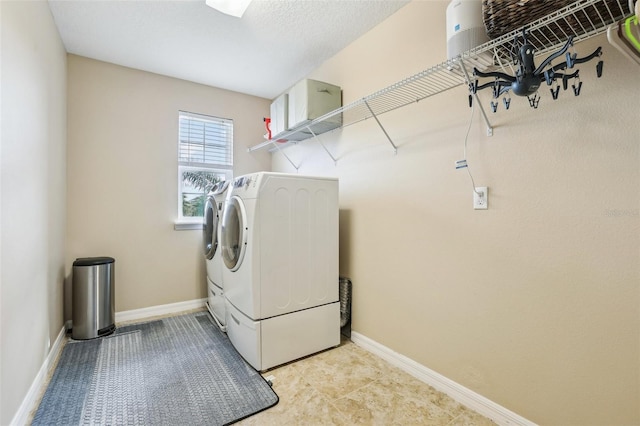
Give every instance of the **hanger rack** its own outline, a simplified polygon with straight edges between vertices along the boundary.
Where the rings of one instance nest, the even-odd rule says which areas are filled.
[[[282,148],[309,138],[313,138],[318,141],[333,160],[337,161],[317,136],[323,132],[322,128],[325,121],[338,115],[342,117],[342,127],[346,127],[371,118],[375,120],[396,153],[397,147],[379,120],[379,116],[444,92],[464,84],[470,84],[469,70],[489,57],[493,58],[492,65],[505,67],[512,63],[511,51],[515,38],[523,32],[520,28],[490,41],[468,51],[453,59],[441,63],[317,118],[309,123],[279,134],[271,139],[248,148],[249,152],[268,147],[274,148],[283,154],[296,170],[299,168],[286,154]],[[569,36],[573,36],[575,43],[606,32],[609,25],[633,14],[633,1],[623,0],[578,0],[569,5],[527,25],[529,41],[536,49],[536,54],[542,54],[559,48],[565,43]],[[481,104],[477,101],[487,126],[487,135],[492,135],[493,129]]]

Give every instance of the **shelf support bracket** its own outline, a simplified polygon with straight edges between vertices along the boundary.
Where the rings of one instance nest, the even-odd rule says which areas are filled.
[[[366,99],[363,99],[364,102],[369,111],[377,123],[392,146],[394,150],[394,154],[397,154],[397,148],[396,146],[384,128],[376,115],[373,111]]]
[[[474,98],[474,102],[478,105],[483,117],[485,122],[487,126],[487,136],[493,136],[493,128],[479,99],[477,93],[473,93]],[[467,84],[469,88],[472,83],[465,65],[461,57],[459,59],[459,63],[464,73]]]
[[[290,158],[280,147],[277,142],[273,141],[272,142],[272,143],[276,148],[288,161],[296,170],[296,173],[299,169],[299,166],[296,166],[296,165]]]
[[[337,160],[326,147],[318,137],[313,131],[310,126],[306,127],[313,136],[314,140],[315,140],[320,144],[327,154],[333,161],[335,166],[336,164],[337,166]]]

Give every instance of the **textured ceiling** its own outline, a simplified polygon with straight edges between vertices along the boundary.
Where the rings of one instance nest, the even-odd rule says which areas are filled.
[[[49,5],[67,51],[74,54],[133,68],[271,99],[277,96],[360,36],[409,2],[396,0],[254,0],[241,19],[228,16],[206,6],[205,0],[124,0],[49,0]]]

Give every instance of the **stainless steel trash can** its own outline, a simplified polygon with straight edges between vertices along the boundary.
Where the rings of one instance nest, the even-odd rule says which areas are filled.
[[[72,275],[72,339],[91,339],[112,334],[115,330],[115,318],[114,269],[115,259],[108,257],[93,257],[89,258],[79,258],[74,261]]]

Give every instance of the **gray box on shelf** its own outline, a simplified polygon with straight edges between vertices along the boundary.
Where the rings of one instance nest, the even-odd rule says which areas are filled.
[[[341,88],[338,86],[316,80],[304,79],[299,82],[288,91],[288,128],[291,129],[304,125],[320,117],[341,107],[342,103]],[[322,122],[323,128],[313,129],[314,133],[319,134],[336,128],[342,126],[342,118],[340,113]]]
[[[288,128],[288,94],[284,93],[273,100],[270,106],[270,110],[271,128],[272,138],[276,138],[277,135],[287,130]]]

